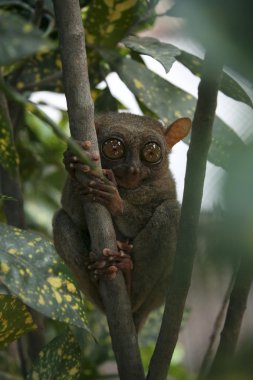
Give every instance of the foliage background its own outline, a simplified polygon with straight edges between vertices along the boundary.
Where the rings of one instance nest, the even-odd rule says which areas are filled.
[[[50,126],[29,102],[37,91],[50,91],[57,94],[62,93],[61,68],[52,2],[44,0],[42,10],[36,0],[22,1],[2,1],[0,3],[0,64],[4,82],[10,86],[8,104],[12,127],[1,103],[0,113],[0,164],[3,170],[11,175],[18,169],[21,179],[26,225],[30,229],[40,232],[43,236],[19,231],[6,226],[6,214],[1,206],[1,301],[7,326],[2,321],[0,339],[5,344],[34,328],[27,305],[45,315],[43,332],[46,343],[55,338],[41,355],[28,378],[35,378],[36,373],[45,367],[45,356],[49,367],[59,369],[63,380],[65,371],[72,373],[72,378],[94,379],[99,377],[98,369],[101,364],[113,359],[110,343],[103,318],[80,296],[71,277],[63,263],[56,257],[47,238],[51,238],[51,217],[60,204],[60,195],[66,176],[61,162],[66,143],[59,138]],[[157,13],[163,13],[164,24],[178,25],[180,31],[191,33],[197,41],[212,47],[216,54],[223,54],[227,66],[220,91],[241,106],[244,114],[252,115],[252,100],[248,85],[252,79],[249,67],[251,52],[249,45],[247,1],[238,22],[237,35],[231,32],[235,16],[238,12],[236,6],[228,7],[226,1],[214,2],[212,6],[196,0],[190,2],[178,1],[171,9],[170,2],[146,1],[95,1],[80,1],[86,33],[91,88],[96,110],[100,112],[110,110],[125,110],[124,102],[113,97],[112,85],[108,85],[108,75],[115,72],[131,91],[140,110],[145,114],[157,117],[167,123],[181,116],[193,117],[196,101],[197,79],[201,73],[202,53],[198,56],[176,46],[165,44],[147,37],[153,35],[151,27],[158,21]],[[250,163],[252,135],[217,118],[215,122],[213,139],[209,157],[210,162],[229,173],[234,189],[238,172],[242,172],[239,184],[245,184],[250,170],[243,159],[241,163],[238,157],[250,156],[246,161]],[[174,84],[169,75],[165,78],[149,70],[141,53],[153,57],[163,65],[167,73],[176,61],[186,67],[196,79],[195,96]],[[242,194],[240,186],[232,195],[225,191],[223,207],[229,194],[237,207],[230,208],[238,220],[238,209],[243,210],[240,214],[240,219],[247,227],[240,236],[250,236],[252,223],[252,209],[245,207],[252,201],[249,190]],[[158,330],[161,311],[152,315],[141,337],[141,343],[144,363],[147,367],[155,340],[154,330]],[[16,346],[13,344],[1,352],[0,369],[15,378],[20,378]],[[46,99],[41,106],[48,113],[48,106],[56,110],[58,128],[68,134],[67,112],[58,105],[52,107]],[[172,371],[178,379],[190,378],[191,374],[181,365],[182,354],[179,347],[176,353]],[[208,248],[203,249],[205,254],[216,251],[210,243],[220,243],[213,239],[217,231],[208,235],[205,228],[202,237]],[[67,353],[69,360],[64,368],[55,352],[64,348],[66,340],[72,342]],[[222,30],[216,29],[217,17],[222,15],[227,22],[222,23]],[[12,202],[14,206],[16,201],[3,198],[10,195],[1,190],[1,203]],[[201,247],[202,269],[210,258],[205,256]],[[22,310],[23,322],[15,319],[17,309]],[[187,30],[177,16],[188,18]],[[233,59],[233,45],[237,47],[236,58],[240,55],[242,59]],[[62,299],[68,300],[69,316]],[[17,103],[14,98],[18,92],[22,96]],[[198,13],[189,12],[189,3]],[[100,344],[95,344],[89,328]],[[41,376],[46,379],[50,374],[42,371]],[[252,190],[252,183],[247,183],[245,187]],[[80,354],[84,358],[80,369]],[[250,251],[252,247],[251,240],[248,244]],[[223,47],[231,46],[229,51]],[[217,218],[214,223],[217,230]],[[76,344],[76,338],[82,347]]]

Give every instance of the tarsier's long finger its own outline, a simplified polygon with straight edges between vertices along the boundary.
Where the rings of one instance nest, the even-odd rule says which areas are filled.
[[[128,260],[124,260],[120,261],[117,263],[115,263],[115,266],[117,266],[117,268],[122,270],[125,271],[131,271],[133,268],[133,264],[131,260],[129,258]]]
[[[107,193],[98,189],[93,188],[92,190],[88,185],[87,190],[87,194],[89,194],[93,197],[104,199],[104,201],[105,201],[109,202],[113,200],[113,195],[111,193]]]
[[[105,206],[106,206],[111,202],[111,198],[106,196],[104,195],[101,196],[101,194],[99,192],[95,191],[90,192],[90,190],[88,186],[84,184],[85,185],[81,185],[78,189],[79,195],[89,201],[97,202]]]
[[[91,270],[101,269],[105,267],[107,263],[106,260],[99,260],[99,259],[93,263],[88,265],[88,269]]]
[[[88,185],[90,186],[91,190],[93,189],[97,189],[106,193],[110,193],[114,196],[117,191],[116,187],[112,184],[106,184],[100,179],[99,179],[95,181],[90,181]]]
[[[104,176],[108,179],[117,187],[117,183],[114,175],[112,170],[110,169],[103,169],[103,172]]]
[[[76,163],[76,162],[74,163],[70,163],[69,166],[70,169],[75,171],[79,170],[85,173],[91,172],[90,171],[90,167],[87,165],[80,163]]]
[[[86,150],[89,150],[91,146],[92,145],[90,140],[80,140],[82,141],[77,141],[82,148]]]
[[[109,279],[111,280],[115,278],[118,271],[118,268],[116,266],[112,265],[111,266],[103,269],[98,269],[94,270],[92,274],[94,279],[98,280],[100,278],[104,278]]]
[[[124,258],[128,258],[129,256],[125,253],[122,251],[120,251],[116,252],[108,248],[104,248],[103,251],[103,255],[109,258],[111,257],[114,258],[119,258],[123,259]]]
[[[119,249],[124,251],[125,253],[130,254],[133,248],[133,246],[134,245],[130,244],[129,240],[123,241],[121,241],[117,240],[117,245]]]

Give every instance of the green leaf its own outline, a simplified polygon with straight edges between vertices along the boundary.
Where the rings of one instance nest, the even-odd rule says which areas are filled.
[[[168,72],[175,61],[175,59],[185,66],[195,75],[199,77],[201,76],[201,72],[203,60],[198,57],[197,56],[181,50],[170,44],[161,42],[155,38],[131,36],[122,41],[123,43],[132,50],[141,54],[148,55],[160,62],[164,67],[167,72]],[[252,100],[246,92],[236,80],[226,73],[224,71],[220,89],[224,94],[238,101],[244,102],[251,107],[253,106]]]
[[[39,356],[26,380],[46,380],[50,379],[69,380],[78,380],[80,376],[80,365],[81,353],[80,348],[77,343],[71,331],[68,331],[63,334],[57,337],[52,341],[40,352]]]
[[[125,57],[120,65],[115,66],[114,68],[125,83],[138,99],[143,104],[167,124],[171,123],[174,119],[182,117],[193,117],[195,111],[196,99],[191,95],[170,83],[149,70],[143,65]],[[222,121],[216,117],[214,127],[212,143],[208,158],[211,162],[226,169],[228,169],[232,156],[236,150],[243,148],[244,144],[237,134]]]
[[[220,89],[224,94],[236,100],[244,103],[253,108],[253,104],[251,99],[244,89],[241,86],[238,82],[225,72],[223,72],[223,76],[221,84]],[[181,54],[176,57],[177,60],[184,65],[195,75],[201,77],[201,72],[203,60],[196,56],[185,51],[181,51]]]
[[[175,56],[180,55],[180,50],[174,46],[170,44],[164,43],[154,38],[148,37],[142,37],[142,38],[134,36],[130,36],[122,41],[128,48],[140,54],[148,55],[160,62],[164,67],[166,72],[169,72],[172,66],[175,61]]]
[[[23,230],[0,223],[0,233],[1,237],[0,246],[0,273],[2,282],[9,288],[11,292],[19,296],[25,304],[53,319],[74,325],[81,328],[88,329],[85,313],[85,306],[80,293],[77,289],[65,266],[56,253],[52,243],[38,234],[33,232]]]
[[[93,45],[107,47],[113,47],[126,36],[129,34],[130,27],[131,29],[145,13],[148,8],[147,2],[143,0],[94,0],[87,15],[87,20],[85,20],[86,40],[89,45]]]
[[[53,43],[43,37],[43,33],[39,30],[34,27],[31,23],[27,22],[19,16],[0,10],[0,65],[8,65],[27,57],[39,51],[47,50],[53,47]]]
[[[11,83],[15,83],[15,87],[20,91],[46,91],[63,92],[62,76],[61,67],[62,69],[61,63],[60,54],[58,50],[51,51],[45,52],[40,52],[34,55],[32,60],[27,61],[20,72],[19,67],[11,72],[6,78]],[[18,80],[15,79],[18,71]]]
[[[37,329],[37,327],[34,323],[31,315],[26,305],[23,304],[20,299],[15,296],[3,294],[0,294],[0,347],[4,346],[4,345],[17,339],[24,334],[33,330]]]
[[[2,108],[0,106],[0,165],[6,170],[12,174],[19,163],[19,161],[18,156],[14,145],[12,140],[9,121],[7,118],[6,114]]]

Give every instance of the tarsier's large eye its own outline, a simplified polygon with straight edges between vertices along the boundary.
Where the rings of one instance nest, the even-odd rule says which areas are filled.
[[[102,147],[102,151],[106,158],[108,158],[112,160],[116,160],[121,158],[124,156],[125,152],[125,148],[123,143],[121,140],[114,138],[110,138],[103,143]]]
[[[142,159],[149,163],[156,163],[160,161],[162,157],[161,147],[155,142],[148,142],[144,147],[142,151]]]

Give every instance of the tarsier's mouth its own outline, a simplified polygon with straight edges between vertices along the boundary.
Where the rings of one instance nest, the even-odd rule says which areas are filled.
[[[139,177],[134,178],[126,178],[128,177],[122,178],[116,177],[116,181],[119,187],[126,189],[133,190],[139,188],[143,181],[143,179]]]

